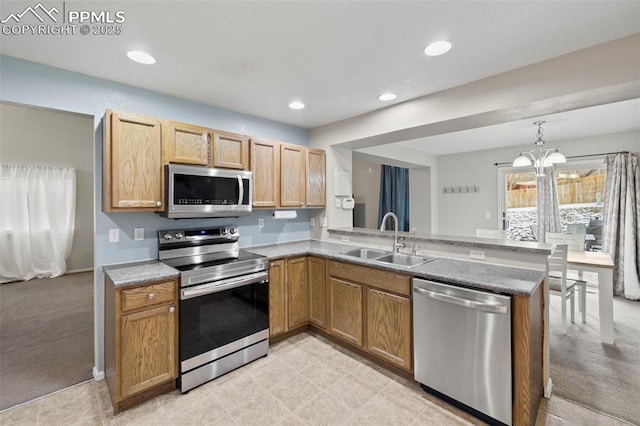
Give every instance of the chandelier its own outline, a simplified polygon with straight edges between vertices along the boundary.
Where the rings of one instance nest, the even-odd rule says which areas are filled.
[[[563,154],[561,154],[557,148],[544,149],[543,131],[542,126],[547,121],[537,121],[532,124],[538,125],[537,138],[535,142],[536,148],[527,152],[520,152],[517,157],[513,162],[513,167],[525,167],[533,165],[535,169],[537,177],[545,176],[545,168],[550,167],[554,164],[559,163],[566,163],[566,159]]]

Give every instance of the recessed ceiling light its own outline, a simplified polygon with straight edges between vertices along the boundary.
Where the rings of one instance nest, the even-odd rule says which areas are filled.
[[[378,96],[378,99],[382,101],[389,101],[393,100],[397,98],[397,95],[389,92],[390,93],[384,93]]]
[[[305,104],[301,102],[296,101],[289,103],[289,108],[299,110],[305,108]]]
[[[424,52],[429,56],[436,56],[441,55],[448,52],[452,47],[452,43],[443,40],[441,41],[437,41],[430,44],[425,48]]]
[[[143,64],[153,64],[157,61],[154,57],[147,53],[140,51],[130,51],[126,54],[130,59],[136,62]]]

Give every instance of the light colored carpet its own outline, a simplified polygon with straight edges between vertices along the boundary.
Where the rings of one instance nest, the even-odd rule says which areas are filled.
[[[26,282],[0,284],[0,410],[25,402],[87,380],[92,377],[94,339],[93,334],[93,272],[85,272],[49,279],[36,279]]]
[[[587,324],[581,323],[581,314],[576,307],[576,322],[569,325],[567,335],[562,333],[559,297],[552,297],[550,305],[550,371],[553,382],[553,393],[562,397],[635,424],[640,423],[640,303],[616,297],[614,298],[615,346],[603,344],[600,340],[597,294],[587,293]]]

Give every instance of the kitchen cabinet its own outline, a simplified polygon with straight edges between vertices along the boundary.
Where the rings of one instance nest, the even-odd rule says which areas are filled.
[[[326,192],[325,188],[326,172],[326,167],[325,152],[322,150],[311,148],[306,148],[306,206],[311,208],[316,207],[325,207],[325,202]]]
[[[280,192],[280,147],[278,142],[266,141],[252,139],[250,145],[250,169],[253,174],[253,207],[275,208],[279,206]]]
[[[110,212],[156,211],[162,210],[164,195],[161,150],[162,145],[161,136],[161,122],[157,119],[140,115],[107,110],[104,119],[104,188],[103,211]]]
[[[410,276],[375,268],[342,262],[328,261],[329,307],[329,333],[359,347],[386,362],[408,371],[412,370],[411,286]]]
[[[213,167],[247,170],[249,169],[249,140],[247,136],[215,130],[213,132]]]
[[[287,309],[288,313],[287,318],[288,329],[292,329],[305,324],[309,323],[309,290],[307,272],[307,257],[299,257],[286,260],[286,266]]]
[[[412,350],[411,341],[412,337],[411,320],[411,299],[374,288],[368,288],[366,297],[367,303],[367,340],[366,347],[367,351],[396,365],[407,370],[411,370]]]
[[[209,130],[205,128],[188,124],[171,121],[164,121],[162,129],[163,131],[163,141],[162,145],[163,155],[163,164],[176,163],[206,166],[210,164],[211,146],[210,141]]]
[[[307,265],[307,256],[294,258],[271,261],[269,272],[269,319],[270,337],[275,336],[309,323],[309,295]]]
[[[276,260],[270,262],[269,273],[269,333],[270,337],[286,332],[287,324],[286,313],[287,315],[286,302],[285,273],[285,260]]]
[[[309,301],[309,319],[310,323],[322,329],[325,329],[326,307],[326,260],[318,257],[310,256],[308,260]]]
[[[105,375],[115,413],[132,406],[163,392],[175,389],[175,380],[178,375],[178,361],[177,280],[164,281],[126,288],[116,288],[110,278],[105,276]]]
[[[346,281],[330,276],[328,281],[329,289],[329,333],[358,347],[362,347],[363,329],[363,290],[362,286],[356,283]]]
[[[305,147],[296,145],[284,144],[280,144],[280,207],[286,207],[299,208],[305,206],[305,158],[306,152]]]

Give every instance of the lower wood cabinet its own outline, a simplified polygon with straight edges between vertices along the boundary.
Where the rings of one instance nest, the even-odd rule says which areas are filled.
[[[309,320],[309,292],[307,266],[307,256],[283,260],[271,261],[270,266],[269,288],[270,310],[270,336],[276,336],[289,330],[308,324]]]
[[[115,413],[165,391],[175,388],[175,380],[178,376],[177,353],[178,355],[177,280],[170,280],[122,289],[116,288],[107,275],[105,279],[105,375]]]
[[[326,260],[322,258],[310,256],[308,260],[309,302],[310,303],[309,312],[309,322],[318,328],[325,329],[326,321]]]
[[[412,321],[411,280],[410,276],[370,267],[342,262],[328,261],[327,266],[329,300],[328,313],[328,332],[332,335],[364,350],[384,361],[407,371],[412,371]]]
[[[328,281],[329,289],[329,333],[361,348],[363,340],[363,290],[361,285],[336,278],[330,277]]]
[[[411,341],[412,337],[411,320],[411,299],[368,287],[366,296],[367,304],[367,337],[366,350],[402,368],[411,370],[412,350]]]

